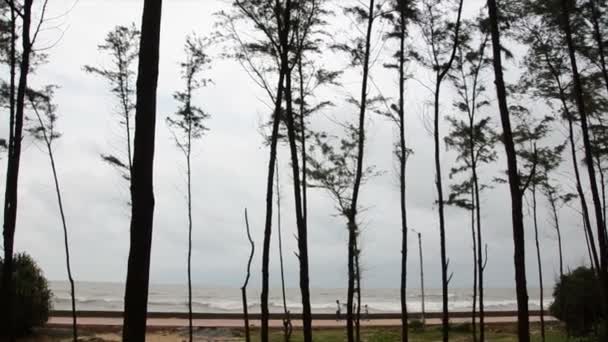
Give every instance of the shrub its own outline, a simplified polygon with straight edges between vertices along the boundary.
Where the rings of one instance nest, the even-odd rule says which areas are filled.
[[[601,307],[599,282],[593,270],[585,267],[580,267],[563,276],[555,286],[553,295],[554,301],[550,307],[550,311],[553,316],[565,323],[568,333],[572,335],[579,336],[589,334],[601,321]]]
[[[14,261],[14,274],[13,278],[14,290],[13,310],[15,335],[21,336],[31,332],[32,328],[42,326],[48,321],[49,312],[52,305],[51,300],[52,294],[48,287],[48,283],[42,271],[31,257],[25,253],[15,254]],[[3,261],[0,257],[0,277],[3,269]]]

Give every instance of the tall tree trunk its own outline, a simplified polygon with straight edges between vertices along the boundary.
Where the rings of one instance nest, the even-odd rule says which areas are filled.
[[[273,190],[274,176],[276,161],[278,138],[278,134],[284,89],[285,75],[287,68],[283,60],[279,78],[275,100],[275,104],[270,145],[270,152],[266,190],[266,211],[264,235],[262,251],[262,274],[261,307],[261,342],[269,342],[268,327],[269,316],[268,305],[269,277],[269,260],[272,225],[273,195]]]
[[[473,341],[477,341],[477,334],[476,323],[477,319],[476,315],[477,297],[477,282],[478,278],[477,255],[477,245],[475,227],[475,210],[476,202],[474,189],[472,186],[471,191],[471,202],[473,206],[470,211],[471,211],[471,230],[473,246],[472,251],[473,249],[473,292],[472,315],[472,320],[471,318]]]
[[[440,239],[441,267],[442,291],[442,327],[443,341],[446,342],[449,340],[449,319],[448,296],[448,288],[449,284],[448,275],[448,267],[445,232],[445,221],[444,206],[443,189],[441,171],[440,140],[439,125],[439,112],[440,90],[441,83],[438,76],[436,83],[435,94],[434,137],[434,147],[435,151],[434,155],[435,167],[435,181],[438,198],[437,204],[439,217]]]
[[[538,228],[537,209],[536,184],[532,184],[532,206],[534,229],[535,237],[535,241],[538,271],[539,282],[540,290],[540,313],[541,335],[541,341],[544,342],[546,338],[545,326],[544,313],[544,291],[542,269],[542,263],[540,245]]]
[[[483,275],[485,266],[484,265],[481,226],[480,192],[477,171],[477,166],[475,163],[472,168],[473,172],[473,182],[475,194],[475,206],[477,230],[477,263],[478,281],[479,313],[479,337],[481,342],[485,342],[485,336],[484,293],[484,279]]]
[[[251,342],[251,338],[249,324],[248,308],[247,297],[247,288],[250,276],[251,265],[253,258],[255,250],[255,245],[253,240],[251,236],[248,219],[247,210],[245,208],[245,216],[246,230],[248,239],[251,246],[251,250],[248,261],[247,266],[247,271],[245,280],[241,288],[243,305],[244,323],[246,342]]]
[[[280,179],[280,174],[278,168],[278,164],[277,162],[276,171],[276,181],[277,203],[277,228],[278,238],[279,254],[280,268],[281,282],[282,298],[284,313],[283,323],[284,333],[284,338],[285,342],[289,342],[292,328],[290,317],[287,305],[286,296],[284,269],[283,251],[282,244],[282,235],[281,212],[281,202]]]
[[[454,61],[459,43],[459,34],[464,0],[461,0],[459,4],[458,13],[455,29],[453,45],[451,55],[449,60],[445,65],[437,66],[434,103],[434,150],[435,172],[435,180],[438,200],[437,201],[438,207],[440,238],[441,266],[442,288],[442,336],[444,342],[448,342],[449,338],[449,322],[448,291],[449,284],[447,251],[446,247],[445,226],[445,216],[444,209],[445,207],[443,189],[441,165],[440,138],[439,123],[440,119],[439,112],[441,83],[450,70]]]
[[[551,60],[547,54],[545,54],[545,59],[548,67],[558,87],[561,105],[568,123],[568,137],[570,148],[570,152],[575,176],[577,192],[581,206],[584,229],[592,268],[599,270],[599,260],[593,236],[593,232],[591,226],[590,216],[585,194],[583,189],[578,162],[577,151],[575,139],[574,124],[574,117],[568,107],[565,88],[560,79],[560,75],[551,62]]]
[[[133,168],[131,180],[131,199],[132,203],[131,236],[125,294],[123,340],[131,342],[141,342],[145,341],[150,262],[152,238],[154,209],[153,176],[156,116],[156,98],[159,68],[159,52],[162,4],[162,0],[145,0],[143,10],[137,88],[137,96],[133,161]]]
[[[36,115],[40,125],[47,150],[51,166],[57,199],[63,231],[64,243],[64,248],[66,260],[66,266],[70,288],[72,315],[72,325],[73,341],[77,342],[78,338],[77,327],[77,321],[75,287],[74,280],[72,275],[70,258],[68,232],[67,225],[65,216],[62,197],[58,178],[56,168],[53,150],[52,147],[53,132],[47,133],[47,129],[41,116],[35,106],[33,106]]]
[[[191,117],[188,121],[188,132],[187,153],[186,157],[187,161],[187,179],[188,223],[188,255],[187,266],[188,288],[188,309],[189,331],[189,341],[193,342],[193,323],[192,300],[192,281],[191,272],[192,250],[192,229],[193,225],[192,218],[192,202],[191,179],[191,152],[192,120]]]
[[[500,40],[499,17],[496,0],[487,0],[491,31],[493,50],[493,62],[497,95],[503,131],[502,139],[506,150],[508,169],[508,175],[511,199],[514,248],[514,259],[518,312],[518,338],[520,342],[530,342],[530,333],[527,290],[525,266],[525,248],[522,194],[520,188],[520,178],[518,173],[517,160],[510,120],[505,82],[504,82]]]
[[[425,317],[425,298],[424,275],[424,266],[423,259],[422,244],[421,233],[417,233],[418,237],[419,252],[420,268],[420,278],[421,300],[421,319],[423,326],[426,324]]]
[[[361,308],[362,299],[361,284],[361,279],[360,256],[360,250],[356,240],[355,242],[356,244],[355,260],[356,280],[356,289],[357,299],[355,317],[355,338],[356,342],[361,342],[361,332],[360,328]]]
[[[600,277],[602,285],[602,302],[603,312],[606,313],[608,309],[607,297],[608,283],[608,248],[606,240],[605,227],[602,212],[602,207],[596,179],[595,166],[593,159],[591,142],[588,124],[587,112],[584,100],[584,96],[582,83],[578,68],[576,57],[576,50],[572,35],[572,30],[570,22],[570,3],[566,0],[561,0],[562,22],[567,42],[572,72],[575,98],[580,117],[583,138],[585,157],[594,207],[600,253]]]
[[[370,62],[370,58],[372,31],[375,13],[374,10],[375,0],[369,0],[367,29],[365,41],[365,49],[363,59],[363,65],[361,95],[358,130],[357,162],[351,207],[348,214],[349,220],[348,225],[349,235],[348,242],[349,246],[348,251],[348,273],[347,310],[347,332],[348,342],[355,342],[353,319],[353,304],[355,276],[355,259],[357,251],[357,245],[356,241],[358,233],[357,214],[359,192],[362,180],[365,139],[365,117],[367,106],[367,96]]]
[[[563,251],[562,244],[561,231],[559,221],[558,208],[557,210],[556,200],[552,194],[549,199],[554,221],[554,228],[555,228],[558,240],[558,250],[559,260],[560,280],[564,276],[563,259]]]
[[[16,17],[14,13],[15,1],[11,2],[12,19],[11,28],[11,91],[11,105],[14,109],[14,128],[11,132],[12,138],[9,144],[6,187],[5,195],[3,231],[4,245],[4,262],[2,276],[2,297],[0,301],[3,305],[2,311],[3,315],[1,324],[6,324],[6,331],[11,341],[15,339],[14,332],[13,297],[13,262],[14,240],[16,226],[18,194],[18,180],[20,165],[22,136],[24,119],[25,103],[32,45],[30,35],[32,8],[33,0],[25,0],[21,9],[22,27],[22,51],[19,69],[19,80],[17,90],[16,99],[14,99],[14,75],[15,61]]]
[[[287,111],[286,109],[289,145],[291,156],[291,163],[293,182],[295,208],[296,212],[296,223],[298,231],[298,258],[300,266],[300,286],[303,308],[302,320],[303,324],[304,342],[312,342],[312,336],[311,313],[309,283],[308,256],[307,233],[307,229],[304,223],[302,208],[302,190],[298,157],[297,142],[297,138],[295,128],[295,119],[293,109],[293,100],[292,95],[293,93],[291,69],[286,76],[286,83],[285,92]]]
[[[406,200],[406,173],[407,151],[405,135],[405,62],[406,64],[405,55],[406,27],[407,23],[406,18],[406,0],[399,1],[400,11],[400,37],[399,60],[399,122],[398,126],[399,130],[399,175],[400,197],[401,233],[402,233],[401,250],[401,267],[400,290],[401,318],[401,322],[402,342],[409,342],[408,325],[407,294],[407,272],[408,238],[407,209]]]

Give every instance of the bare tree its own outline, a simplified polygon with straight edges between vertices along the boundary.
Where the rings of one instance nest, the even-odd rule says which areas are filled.
[[[251,236],[248,219],[247,210],[245,208],[245,216],[246,230],[248,239],[251,246],[251,250],[248,261],[247,266],[246,276],[242,287],[241,288],[243,306],[244,322],[246,342],[250,342],[251,340],[249,324],[248,306],[247,297],[247,288],[250,277],[250,273],[251,265],[253,258],[255,250],[255,245],[253,240]]]
[[[187,37],[185,47],[186,61],[181,63],[181,76],[185,83],[185,90],[174,93],[174,98],[180,105],[173,117],[168,117],[167,122],[172,131],[176,144],[183,154],[186,162],[187,204],[188,228],[188,255],[187,259],[188,293],[189,333],[189,340],[192,342],[193,336],[191,265],[192,253],[192,229],[193,225],[192,212],[192,167],[191,163],[193,140],[200,139],[208,129],[203,122],[210,117],[207,113],[193,103],[194,92],[207,84],[210,80],[201,78],[200,74],[207,68],[210,61],[209,57],[205,52],[208,43],[194,35]]]
[[[37,122],[33,127],[27,129],[32,136],[45,144],[51,167],[63,231],[67,273],[70,286],[73,340],[74,342],[78,341],[75,285],[71,268],[68,234],[67,225],[61,191],[53,150],[53,141],[62,135],[55,130],[55,123],[57,119],[56,111],[56,107],[52,102],[55,87],[49,85],[41,92],[30,92],[28,95],[31,106],[36,116]]]
[[[141,342],[145,341],[150,261],[154,213],[153,168],[155,145],[156,111],[156,96],[158,81],[161,16],[162,8],[162,0],[145,0],[143,10],[141,42],[139,52],[139,60],[135,122],[135,131],[133,157],[133,169],[131,175],[131,199],[132,203],[131,234],[125,294],[123,334],[123,341]]]

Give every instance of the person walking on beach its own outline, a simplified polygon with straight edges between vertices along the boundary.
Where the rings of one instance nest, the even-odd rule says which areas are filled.
[[[336,316],[336,321],[340,321],[341,319],[341,308],[339,300],[336,300],[337,307]]]
[[[364,309],[365,317],[367,321],[371,320],[369,318],[369,313],[368,306],[369,305],[365,304]]]

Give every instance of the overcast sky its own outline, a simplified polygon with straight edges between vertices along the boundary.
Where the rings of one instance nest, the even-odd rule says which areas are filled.
[[[49,46],[49,63],[40,67],[32,79],[34,85],[57,84],[58,126],[63,135],[55,144],[56,160],[65,201],[74,275],[77,280],[123,282],[126,276],[130,213],[128,205],[128,185],[115,170],[100,159],[100,153],[121,153],[123,143],[116,113],[117,104],[103,79],[83,73],[83,65],[108,64],[108,59],[97,52],[97,46],[115,25],[139,24],[143,2],[132,0],[81,0],[72,7],[74,0],[52,0],[50,4],[51,16],[61,16],[47,27],[38,46]],[[193,278],[195,283],[205,286],[240,287],[249,251],[244,229],[243,209],[248,208],[256,246],[252,286],[259,286],[263,235],[265,186],[268,151],[259,132],[259,125],[269,114],[264,96],[236,61],[215,57],[208,75],[215,83],[197,93],[196,102],[211,115],[208,134],[196,143],[193,164],[194,229]],[[204,0],[166,0],[163,9],[155,170],[156,203],[150,279],[154,283],[186,283],[187,220],[183,155],[178,151],[163,119],[177,108],[171,94],[182,87],[178,65],[183,57],[183,42],[187,33],[211,34],[217,20],[213,13],[230,7],[228,1]],[[366,210],[362,216],[362,261],[365,287],[394,288],[399,286],[400,240],[399,196],[391,144],[397,136],[391,123],[370,114],[366,162],[385,172],[362,187],[361,200]],[[31,253],[51,280],[66,280],[61,227],[48,159],[41,146],[26,137],[22,158],[16,243],[16,250]],[[430,84],[430,74],[414,63],[410,68],[418,80],[407,83],[407,142],[415,151],[408,164],[408,205],[410,226],[423,234],[426,282],[431,287],[440,287],[439,237],[431,137],[423,122],[431,94],[420,83]],[[312,287],[346,287],[346,222],[337,216],[333,202],[322,190],[311,190],[309,200],[310,281]],[[485,281],[489,287],[514,287],[512,232],[508,188],[503,185],[497,185],[483,196],[484,237],[490,251]],[[448,208],[446,228],[450,271],[455,272],[451,286],[461,287],[470,286],[472,269],[471,238],[468,215],[464,210]],[[282,181],[284,237],[288,286],[298,286],[298,272],[292,200],[291,178],[287,167],[288,151],[283,147],[279,153]],[[561,212],[565,259],[570,268],[587,262],[579,216],[574,210],[565,207]],[[334,129],[329,117],[356,119],[356,109],[344,102],[345,94],[358,88],[359,70],[346,75],[344,87],[322,95],[338,104],[320,114],[314,125],[330,130]],[[558,272],[557,245],[544,200],[541,204],[540,218],[545,281],[551,284]],[[396,76],[377,62],[372,71],[374,81],[386,96],[396,96]],[[526,252],[528,280],[531,287],[538,283],[532,227],[527,219]],[[410,234],[409,286],[418,287],[418,249],[414,234]],[[498,145],[499,160],[495,166],[485,167],[481,174],[487,182],[506,167],[503,147]],[[453,114],[451,86],[445,83],[442,99],[442,116]],[[446,187],[451,182],[446,175],[455,157],[442,148]],[[276,285],[278,280],[278,257],[273,246],[271,283]],[[564,186],[571,189],[570,167],[568,162],[562,170]],[[345,66],[348,61],[331,54],[325,64]],[[480,1],[468,1],[467,13],[474,13]],[[386,44],[380,58],[385,60],[391,53],[392,44]],[[487,111],[498,125],[494,100]],[[514,79],[517,73],[517,65],[509,64],[509,78]],[[335,21],[348,28],[348,21],[339,17]],[[485,74],[484,80],[491,86],[493,77]],[[6,133],[7,124],[3,118],[2,133]],[[4,185],[5,158],[1,170]]]

